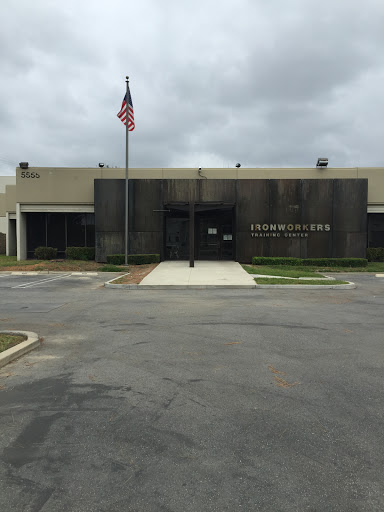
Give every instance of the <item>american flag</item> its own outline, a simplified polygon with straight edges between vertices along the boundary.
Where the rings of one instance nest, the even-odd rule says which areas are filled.
[[[134,118],[134,114],[132,100],[129,88],[128,89],[128,129],[129,131],[133,131],[135,127]],[[127,94],[126,94],[123,99],[122,106],[117,116],[122,121],[124,125],[126,125],[127,113]]]

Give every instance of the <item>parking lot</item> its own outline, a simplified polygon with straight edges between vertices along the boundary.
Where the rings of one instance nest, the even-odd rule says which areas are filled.
[[[56,512],[145,512],[248,511],[382,511],[384,507],[382,476],[383,459],[383,380],[384,280],[371,275],[342,275],[358,284],[355,290],[115,290],[101,286],[110,276],[62,275],[43,276],[3,275],[0,279],[0,328],[35,331],[43,338],[41,347],[0,370],[0,510]]]
[[[30,288],[49,289],[55,289],[85,287],[97,287],[103,284],[109,279],[117,276],[119,274],[113,273],[81,272],[57,272],[53,273],[31,272],[10,272],[8,273],[0,273],[0,289],[4,288],[8,288],[12,290],[25,290]]]

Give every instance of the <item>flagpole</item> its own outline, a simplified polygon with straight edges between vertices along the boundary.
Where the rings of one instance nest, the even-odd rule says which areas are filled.
[[[129,203],[128,205],[129,197],[128,177],[129,161],[128,157],[129,151],[129,78],[130,77],[126,76],[126,161],[125,184],[125,265],[128,265],[129,241],[128,213],[129,209]]]

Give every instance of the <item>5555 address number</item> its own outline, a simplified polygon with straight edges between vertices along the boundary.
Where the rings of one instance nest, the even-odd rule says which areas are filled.
[[[21,174],[21,178],[40,178],[40,174],[39,174],[36,172],[30,172],[22,171]]]

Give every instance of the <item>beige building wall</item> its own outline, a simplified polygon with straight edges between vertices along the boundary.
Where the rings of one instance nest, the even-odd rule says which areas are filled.
[[[6,204],[6,195],[5,193],[7,185],[15,185],[16,181],[16,176],[0,176],[0,233],[7,233]]]
[[[7,231],[6,207],[6,200],[5,193],[0,193],[0,233],[6,233]]]
[[[6,193],[6,212],[12,213],[16,213],[16,185],[7,185],[5,195]]]
[[[0,193],[4,193],[5,191],[5,187],[8,185],[15,185],[16,183],[16,176],[0,176]]]
[[[5,191],[4,193],[0,193],[0,220],[3,216],[5,219],[6,213],[6,196]],[[1,228],[0,231],[1,233]]]
[[[92,205],[94,201],[94,179],[106,179],[125,178],[125,169],[105,168],[30,168],[26,170],[16,168],[16,187],[7,187],[6,210],[15,212],[17,202],[23,205],[43,204],[52,205],[79,205],[80,209],[82,205]],[[129,170],[129,178],[134,179],[195,179],[200,177],[202,179],[295,179],[368,178],[368,203],[372,210],[379,211],[384,207],[384,168],[330,168],[257,168],[253,169],[245,168],[216,168],[202,169],[199,175],[198,168],[133,168]]]
[[[93,211],[95,179],[125,179],[125,168],[75,168],[31,167],[27,169],[16,168],[16,176],[0,177],[0,230],[11,235],[7,239],[7,254],[16,253],[16,242],[18,259],[26,257],[26,240],[25,211],[68,211],[89,212]],[[222,168],[202,168],[200,171],[196,168],[133,168],[129,170],[129,178],[134,179],[275,179],[321,179],[344,178],[368,178],[368,213],[384,213],[384,168],[330,168],[325,168]]]

